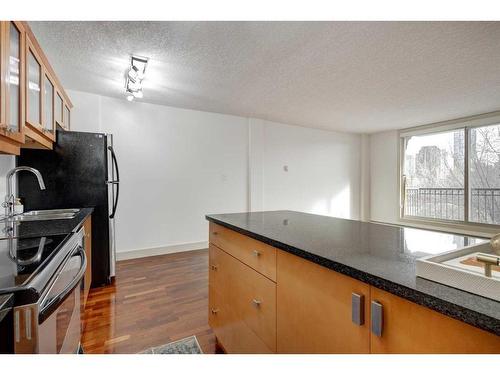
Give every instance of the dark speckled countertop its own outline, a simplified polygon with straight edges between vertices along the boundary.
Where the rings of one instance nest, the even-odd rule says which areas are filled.
[[[416,272],[416,259],[426,255],[435,254],[484,241],[485,239],[460,235],[396,226],[342,219],[290,211],[270,211],[265,212],[206,215],[207,220],[214,222],[291,253],[389,292],[406,299],[500,336],[500,302],[496,301],[417,277]]]
[[[58,235],[70,233],[78,229],[88,216],[93,212],[93,208],[82,208],[73,219],[50,220],[36,221],[15,222],[14,225],[16,226],[14,232],[16,237],[36,237]],[[0,239],[7,238],[6,224],[3,220],[0,224]]]

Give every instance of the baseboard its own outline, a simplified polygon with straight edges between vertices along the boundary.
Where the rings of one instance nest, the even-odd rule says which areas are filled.
[[[159,247],[153,248],[137,249],[124,251],[117,251],[116,256],[117,261],[124,260],[146,257],[151,256],[168,254],[181,252],[195,250],[204,249],[208,247],[208,241],[202,241],[200,242],[196,242],[180,244]]]

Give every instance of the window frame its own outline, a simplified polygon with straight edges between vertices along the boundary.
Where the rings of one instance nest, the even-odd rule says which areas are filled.
[[[480,223],[469,221],[470,196],[469,187],[469,176],[470,172],[469,165],[470,137],[470,130],[475,128],[500,124],[500,111],[490,113],[462,118],[415,127],[398,130],[398,192],[399,220],[404,223],[428,226],[438,228],[455,229],[474,232],[497,233],[500,231],[500,224],[496,224]],[[406,148],[405,138],[412,136],[423,135],[457,130],[460,129],[465,129],[464,140],[465,147],[464,154],[464,220],[453,220],[409,215],[405,215],[405,185],[403,181],[404,171],[404,159]]]

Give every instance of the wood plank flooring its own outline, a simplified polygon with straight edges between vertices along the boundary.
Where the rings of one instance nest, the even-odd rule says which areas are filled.
[[[89,296],[84,316],[84,331],[82,339],[82,345],[86,353],[136,353],[151,347],[160,345],[195,334],[204,353],[214,353],[216,349],[215,337],[208,325],[208,250],[193,251],[122,261],[117,263],[115,285],[92,289]]]

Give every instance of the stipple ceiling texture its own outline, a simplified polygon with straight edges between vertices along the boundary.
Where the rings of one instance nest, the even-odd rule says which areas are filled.
[[[252,117],[311,127],[354,132],[372,132],[406,127],[493,111],[500,109],[500,22],[50,22],[29,22],[66,88],[124,98],[124,76],[131,53],[151,57],[142,101],[179,107]]]

